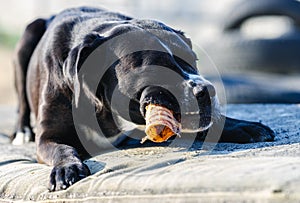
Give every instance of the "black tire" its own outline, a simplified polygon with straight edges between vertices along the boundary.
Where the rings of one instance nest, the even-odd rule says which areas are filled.
[[[300,2],[293,0],[242,0],[239,4],[235,5],[225,18],[224,27],[222,36],[205,47],[205,48],[209,55],[220,70],[222,72],[230,70],[252,70],[268,72],[287,73],[300,73]],[[267,16],[269,15],[275,15],[288,16],[293,20],[295,27],[290,33],[275,39],[251,39],[241,34],[240,29],[241,25],[248,19],[259,16]]]
[[[257,16],[274,15],[278,15],[287,16],[294,20],[296,25],[300,26],[300,2],[293,0],[243,0],[233,7],[228,14],[225,22],[224,23],[224,30],[232,30],[240,28],[244,21],[252,17]]]

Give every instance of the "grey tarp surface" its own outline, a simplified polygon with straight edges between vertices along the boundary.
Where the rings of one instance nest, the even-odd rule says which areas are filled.
[[[183,146],[166,147],[158,146],[114,151],[103,154],[86,161],[91,171],[92,175],[75,184],[66,190],[58,192],[49,192],[47,188],[51,167],[36,163],[35,154],[35,148],[33,143],[22,146],[13,146],[8,143],[8,139],[4,136],[0,136],[0,201],[28,201],[32,200],[48,202],[67,201],[112,202],[222,202],[275,202],[300,202],[300,105],[255,105],[229,105],[227,109],[228,115],[238,118],[256,121],[260,121],[274,129],[276,133],[276,138],[275,142],[247,144],[218,144],[212,152],[202,148],[200,143],[187,150],[183,141]],[[13,108],[9,107],[0,107],[0,131],[6,133],[12,130],[15,116]]]

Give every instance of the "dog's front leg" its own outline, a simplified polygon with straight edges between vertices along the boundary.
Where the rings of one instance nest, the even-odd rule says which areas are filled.
[[[220,141],[221,142],[244,143],[262,142],[273,141],[276,134],[269,127],[258,122],[254,122],[241,120],[230,118],[223,115],[216,121],[215,121],[211,128],[212,133],[210,133],[208,138],[216,142]],[[216,137],[218,133],[222,133],[220,137]]]
[[[38,162],[45,163],[53,167],[50,177],[49,187],[50,191],[56,191],[65,189],[73,184],[78,181],[90,175],[90,172],[87,166],[83,163],[74,147],[64,144],[59,144],[53,141],[40,139],[42,140],[38,140],[37,147]]]

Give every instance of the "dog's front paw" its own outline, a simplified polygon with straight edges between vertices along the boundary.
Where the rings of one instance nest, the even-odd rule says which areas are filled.
[[[80,162],[81,163],[69,163],[61,165],[55,166],[52,170],[51,174],[50,175],[50,183],[49,190],[51,191],[55,191],[64,190],[78,181],[90,175],[90,171],[86,165]]]
[[[21,145],[31,142],[29,141],[34,141],[34,134],[31,128],[31,127],[26,126],[21,129],[22,130],[17,130],[11,137],[11,141],[13,145]]]
[[[225,125],[222,134],[221,138],[221,142],[247,143],[260,142],[273,141],[275,137],[275,134],[269,127],[257,122],[252,122],[227,118],[226,117]]]

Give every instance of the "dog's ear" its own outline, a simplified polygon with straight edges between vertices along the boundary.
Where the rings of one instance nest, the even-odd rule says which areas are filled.
[[[78,72],[79,72],[82,65],[89,55],[100,45],[105,41],[105,38],[101,36],[98,33],[94,32],[96,33],[91,33],[87,35],[84,39],[82,43],[81,43],[70,51],[67,58],[64,63],[63,66],[63,74],[69,87],[73,93],[75,98],[75,103],[76,107],[78,106],[80,91],[82,88],[83,83],[82,78],[78,78]]]

